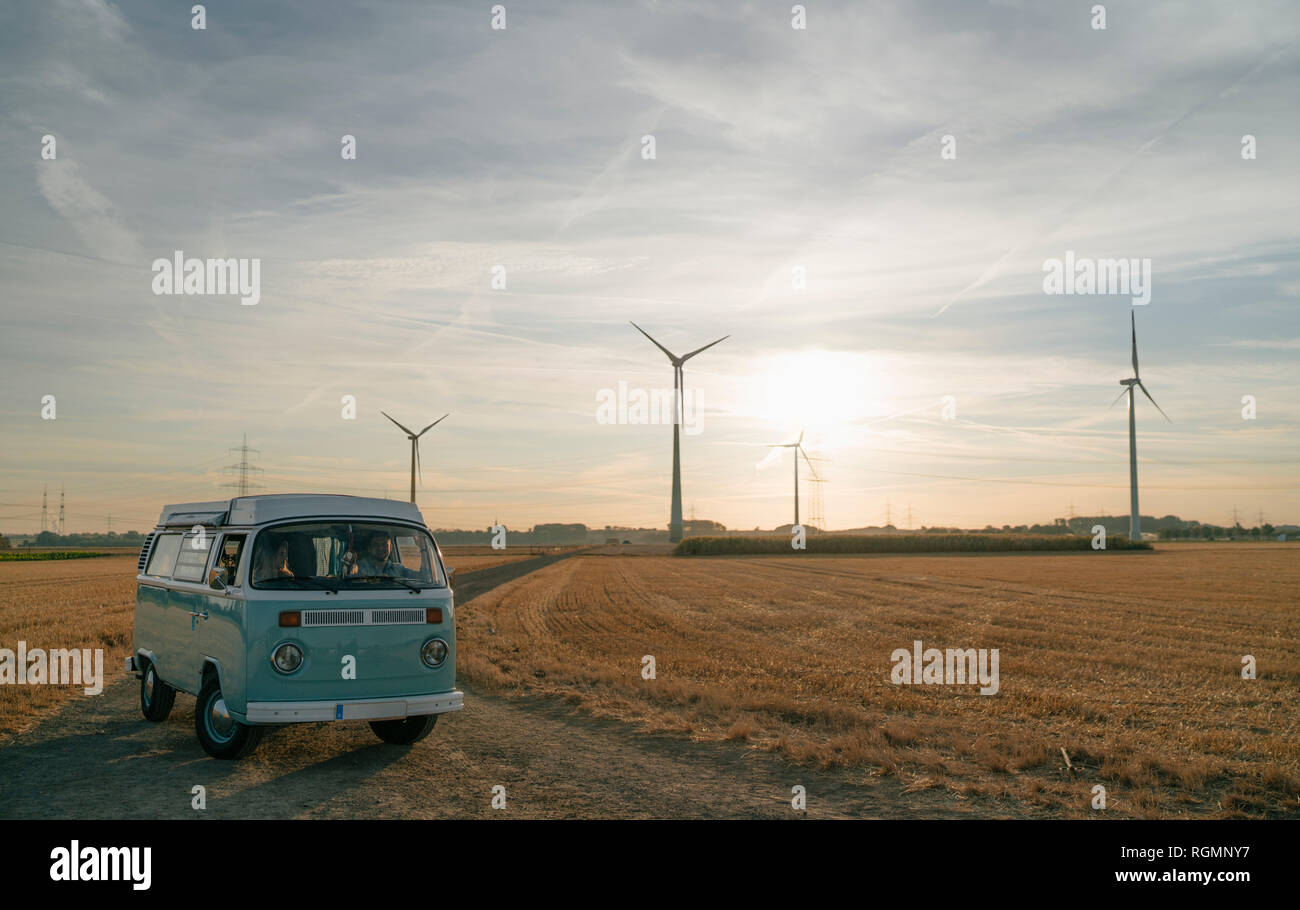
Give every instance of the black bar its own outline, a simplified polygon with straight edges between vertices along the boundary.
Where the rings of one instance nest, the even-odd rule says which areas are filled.
[[[934,899],[1035,896],[1073,902],[1080,896],[1127,893],[1140,897],[1203,895],[1230,901],[1257,888],[1288,889],[1294,883],[1290,843],[1297,830],[1285,820],[1139,821],[811,821],[515,821],[504,819],[481,821],[217,821],[193,826],[180,821],[25,821],[0,824],[7,844],[0,863],[6,893],[84,891],[86,895],[135,892],[132,881],[52,881],[53,851],[72,847],[150,847],[150,893],[181,897],[220,892],[261,901],[278,893],[299,905],[304,898],[388,900],[401,892],[427,893],[432,902],[473,899],[471,890],[482,887],[484,898],[517,892],[535,899],[590,894],[594,899],[664,901],[716,893],[731,900],[748,893],[766,900],[787,889],[810,899],[848,890],[863,897],[914,896],[922,907]],[[1187,874],[1247,873],[1247,881],[1187,881]],[[1155,881],[1118,881],[1119,874],[1154,873]]]

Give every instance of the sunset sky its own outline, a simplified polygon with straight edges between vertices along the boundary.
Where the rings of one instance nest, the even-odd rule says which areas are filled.
[[[643,2],[639,4],[506,2],[507,28],[491,29],[490,4],[357,3],[329,12],[312,2],[207,4],[207,29],[191,29],[190,3],[25,0],[0,7],[0,532],[39,529],[41,485],[67,489],[68,530],[148,529],[163,503],[228,497],[233,446],[247,433],[265,492],[338,492],[406,498],[410,447],[379,409],[416,428],[453,412],[424,438],[419,504],[432,527],[526,526],[546,521],[667,527],[672,428],[598,423],[601,389],[672,387],[670,363],[628,323],[632,319],[677,354],[731,336],[686,365],[703,410],[682,448],[685,513],[746,529],[791,521],[791,462],[764,447],[806,433],[805,448],[820,458],[828,527],[897,523],[974,526],[1128,510],[1127,420],[1117,380],[1129,377],[1129,314],[1136,313],[1142,378],[1172,423],[1141,398],[1137,410],[1142,512],[1215,522],[1300,522],[1300,16],[1294,3],[1107,3],[1106,29],[1091,27],[1090,3],[807,3],[807,29],[791,29],[790,3]],[[261,259],[261,302],[247,307],[231,296],[155,296],[151,263],[184,255]],[[1044,293],[1044,261],[1065,257],[1151,259],[1152,300]],[[341,417],[343,395],[357,396],[357,420]],[[56,396],[57,419],[41,419],[43,395]],[[356,136],[356,160],[340,157],[343,135]],[[57,138],[57,159],[40,157],[45,134]],[[1255,136],[1257,158],[1242,158],[1242,136]],[[1244,395],[1255,396],[1257,419],[1242,419]],[[941,158],[943,136],[955,137],[956,158]],[[491,287],[495,265],[505,266],[506,289]]]

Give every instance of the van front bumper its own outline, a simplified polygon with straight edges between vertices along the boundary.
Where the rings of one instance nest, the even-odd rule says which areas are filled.
[[[462,709],[464,693],[456,691],[431,695],[333,701],[277,702],[249,702],[244,721],[250,724],[283,724],[303,722],[321,722],[339,720],[382,720],[443,713]]]

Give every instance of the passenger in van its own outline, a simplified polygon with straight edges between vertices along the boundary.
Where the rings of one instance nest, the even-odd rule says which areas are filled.
[[[291,575],[300,576],[313,576],[318,574],[316,552],[311,537],[300,533],[286,535],[288,541],[287,560],[287,566]]]
[[[258,549],[258,557],[254,564],[253,571],[253,579],[254,583],[280,577],[290,577],[294,574],[288,565],[289,544],[286,538],[279,538],[266,545],[260,545]]]

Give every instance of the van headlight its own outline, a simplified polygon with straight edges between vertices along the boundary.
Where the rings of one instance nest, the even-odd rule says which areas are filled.
[[[303,661],[303,652],[298,646],[292,643],[284,643],[275,649],[272,656],[273,667],[278,671],[285,674],[292,673],[300,667]]]
[[[421,650],[421,659],[429,668],[436,668],[442,665],[449,653],[449,645],[441,639],[435,638],[425,643]]]

